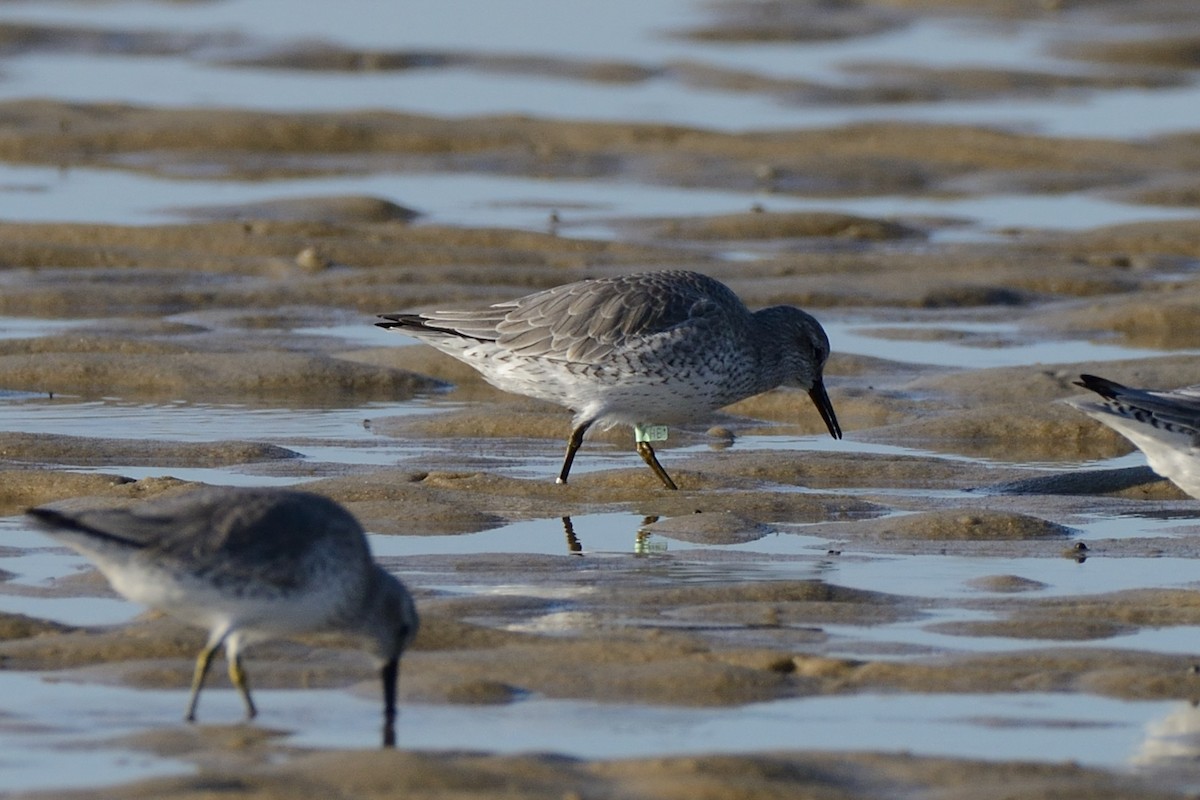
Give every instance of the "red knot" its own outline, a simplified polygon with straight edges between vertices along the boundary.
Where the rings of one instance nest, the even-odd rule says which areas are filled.
[[[828,337],[816,319],[794,306],[776,306],[753,312],[724,284],[693,271],[666,271],[578,281],[479,309],[386,314],[377,325],[413,336],[473,367],[496,388],[556,403],[575,413],[558,482],[564,484],[587,429],[598,422],[604,429],[620,423],[634,427],[636,450],[668,489],[678,488],[657,460],[651,442],[666,439],[666,425],[694,421],[719,408],[785,384],[806,389],[833,438],[841,438],[841,431],[823,381],[823,369],[830,352]]]
[[[196,662],[186,716],[193,722],[202,685],[217,650],[224,646],[231,680],[239,691],[249,718],[256,715],[241,657],[245,645],[265,639],[322,631],[342,632],[362,639],[377,661],[384,686],[385,743],[390,743],[396,710],[396,688],[400,657],[417,632],[418,618],[412,598],[402,583],[373,560],[362,527],[340,504],[319,495],[283,489],[208,487],[179,495],[155,499],[129,508],[76,509],[60,503],[27,511],[52,536],[89,558],[122,596],[208,630],[210,635]]]

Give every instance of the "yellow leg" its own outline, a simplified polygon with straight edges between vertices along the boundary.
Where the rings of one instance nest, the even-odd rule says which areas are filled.
[[[638,441],[636,444],[636,450],[646,463],[659,478],[667,489],[674,490],[679,489],[658,461],[652,447],[648,442]]]
[[[257,713],[256,708],[251,697],[246,673],[243,667],[241,657],[236,647],[231,646],[227,648],[228,669],[230,680],[240,693],[245,706],[247,719],[253,719]]]
[[[195,722],[195,713],[198,702],[199,694],[216,651],[220,647],[223,637],[216,637],[211,639],[199,655],[195,665],[188,706],[185,719],[190,722]]]

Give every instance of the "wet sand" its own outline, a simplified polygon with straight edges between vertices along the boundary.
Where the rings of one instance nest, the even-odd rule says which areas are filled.
[[[797,303],[822,319],[852,316],[912,338],[901,322],[1005,321],[1031,340],[1092,338],[1163,351],[1198,347],[1200,224],[1169,220],[1068,232],[1023,228],[971,243],[937,238],[960,222],[924,216],[893,219],[747,208],[744,214],[621,221],[609,241],[517,230],[459,228],[422,223],[419,196],[407,207],[377,198],[337,196],[192,210],[196,221],[147,227],[0,222],[4,246],[0,314],[89,322],[42,336],[0,340],[0,389],[57,398],[240,403],[249,408],[330,408],[445,393],[450,411],[363,420],[374,433],[422,448],[394,467],[313,464],[272,441],[170,442],[109,430],[99,437],[0,433],[5,514],[51,500],[88,495],[121,503],[183,489],[187,482],[67,471],[65,467],[149,464],[181,468],[249,465],[345,503],[372,532],[406,536],[468,534],[503,524],[619,511],[647,517],[646,531],[710,548],[688,556],[715,569],[744,557],[719,548],[790,533],[827,538],[830,551],[812,559],[971,555],[995,560],[995,571],[956,596],[846,587],[820,579],[674,581],[650,574],[640,554],[574,557],[566,530],[561,554],[384,557],[412,586],[425,622],[400,681],[404,702],[491,705],[538,697],[716,709],[778,699],[874,692],[936,693],[1065,692],[1121,699],[1196,699],[1195,654],[1110,646],[1110,638],[1168,626],[1200,626],[1200,594],[1175,587],[1029,598],[1039,582],[1009,571],[1010,559],[1198,558],[1194,536],[1091,539],[1080,549],[1081,520],[1103,514],[1192,513],[1196,503],[1145,470],[1082,474],[1072,466],[1130,452],[1126,441],[1056,401],[1080,392],[1071,382],[1085,371],[1138,385],[1200,384],[1200,363],[1192,356],[951,370],[834,352],[825,379],[849,439],[917,448],[930,456],[794,451],[782,440],[824,431],[802,394],[783,390],[744,401],[675,438],[659,455],[682,489],[668,494],[636,459],[576,474],[569,486],[494,470],[477,445],[554,462],[568,433],[566,412],[491,389],[467,368],[422,346],[367,347],[291,329],[372,323],[374,313],[424,306],[491,302],[574,279],[662,267],[697,269],[729,283],[751,306]],[[1197,206],[1196,133],[1139,141],[1066,139],[964,126],[884,122],[833,129],[732,134],[670,126],[506,118],[440,119],[380,112],[307,115],[34,102],[1,102],[0,158],[62,168],[104,166],[156,175],[215,174],[234,181],[379,169],[478,170],[513,176],[614,178],[631,173],[651,183],[825,196],[1092,191],[1180,209]],[[898,796],[1183,797],[1198,784],[1194,766],[1139,773],[1058,763],[972,761],[892,753],[807,751],[612,760],[454,752],[308,750],[280,743],[269,729],[208,721],[121,739],[119,745],[196,764],[195,773],[120,786],[122,797],[498,797]],[[78,626],[0,614],[0,662],[5,670],[54,672],[59,679],[180,690],[180,708],[201,634],[150,614],[118,627]],[[368,664],[327,641],[268,645],[251,652],[256,687],[348,687],[371,680]],[[908,103],[946,95],[985,98],[1074,87],[1047,76],[875,70],[869,91]],[[1169,86],[1194,67],[1182,42],[1080,43],[1070,56],[1113,68],[1087,85]],[[1023,649],[913,652],[883,643],[834,641],[826,626],[878,626],[965,608],[988,618],[930,623],[937,634],[1026,640]],[[242,65],[311,71],[407,68],[403,55],[299,50]],[[844,36],[884,28],[937,3],[876,3],[860,18],[831,14],[794,38]],[[95,573],[36,587],[3,585],[4,593],[44,597],[111,597]],[[746,92],[830,93],[829,87],[785,86],[677,64],[692,82],[743,82]],[[575,80],[643,81],[637,64],[575,64]],[[630,447],[626,430],[589,437],[579,463]],[[445,55],[492,69],[556,71],[562,64]],[[693,34],[758,39],[764,25],[748,17]],[[1000,15],[1044,13],[1049,4],[994,3]],[[510,595],[445,589],[496,584],[539,589]],[[739,448],[745,436],[780,437],[780,447]],[[111,795],[105,787],[50,795],[83,798]]]

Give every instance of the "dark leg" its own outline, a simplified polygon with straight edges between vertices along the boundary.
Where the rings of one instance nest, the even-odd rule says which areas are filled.
[[[640,441],[636,443],[636,448],[638,453],[659,478],[667,489],[674,490],[678,490],[677,486],[669,476],[658,461],[651,445],[647,442]]]
[[[573,430],[569,438],[566,452],[561,470],[556,482],[559,484],[566,484],[568,475],[576,453],[582,444],[584,435],[586,431],[591,425],[593,421],[589,420],[582,423]]]

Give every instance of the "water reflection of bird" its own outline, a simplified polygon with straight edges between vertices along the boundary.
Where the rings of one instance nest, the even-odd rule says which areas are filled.
[[[583,547],[582,543],[577,537],[572,520],[570,516],[562,516],[561,520],[563,527],[568,550],[572,555],[583,555]]]
[[[1103,399],[1099,400],[1089,397],[1067,399],[1068,403],[1123,435],[1144,453],[1151,468],[1160,475],[1169,479],[1192,497],[1200,498],[1200,386],[1165,391],[1131,388],[1107,379],[1084,374],[1077,384],[1098,394]]]
[[[568,549],[571,555],[584,556],[584,546],[581,540],[577,537],[573,521],[570,516],[563,516],[561,520]],[[646,546],[650,535],[643,527],[658,520],[658,516],[648,516],[643,518],[642,526],[635,531],[633,552],[637,555],[645,555],[651,551]]]
[[[1195,701],[1171,704],[1169,713],[1162,717],[1148,721],[1145,726],[1145,737],[1129,761],[1137,767],[1153,767],[1161,769],[1176,766],[1190,768],[1200,756],[1200,710]]]
[[[574,411],[573,425],[558,481],[564,484],[586,431],[593,425],[633,425],[637,451],[667,489],[678,488],[657,460],[651,442],[666,439],[666,424],[694,421],[714,410],[781,385],[797,385],[808,392],[832,436],[841,438],[841,431],[823,382],[823,370],[830,351],[828,339],[817,319],[792,306],[776,306],[752,313],[725,284],[695,272],[666,271],[579,281],[480,309],[382,315],[381,327],[405,332],[470,365],[495,387],[558,404]]]
[[[203,682],[217,649],[224,645],[231,679],[243,698],[248,718],[256,715],[240,654],[245,645],[262,639],[320,631],[342,632],[363,639],[379,662],[385,702],[385,745],[392,742],[399,658],[418,630],[418,617],[411,597],[401,582],[372,560],[362,527],[341,505],[318,495],[288,490],[209,487],[181,495],[153,500],[128,509],[108,508],[78,510],[43,506],[28,512],[48,533],[92,560],[119,594],[209,630],[209,640],[197,658],[186,717],[193,721]]]

